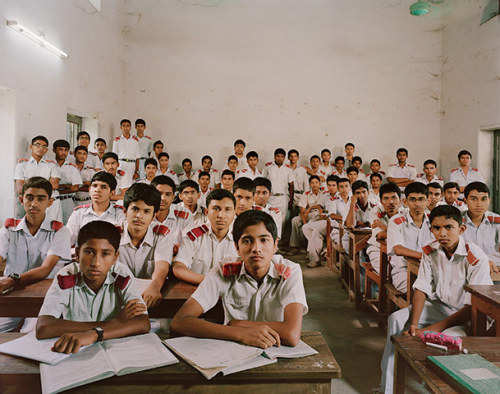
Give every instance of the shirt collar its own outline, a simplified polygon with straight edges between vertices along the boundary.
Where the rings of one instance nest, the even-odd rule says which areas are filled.
[[[231,242],[233,242],[232,232],[232,228],[233,224],[232,223],[226,235],[220,242],[225,241],[223,240],[227,239]],[[211,238],[215,240],[217,240],[217,238],[214,233],[210,224],[208,222],[207,226],[209,229],[208,233]],[[233,222],[234,224],[234,221]]]
[[[144,244],[148,244],[146,245],[152,246],[154,242],[154,235],[152,226],[150,225],[142,242],[137,249],[138,249]],[[128,225],[127,223],[124,227],[123,233],[120,242],[120,246],[123,245],[127,245],[129,244],[135,248],[135,247],[132,243],[129,232],[128,231]]]
[[[88,286],[84,279],[84,277],[79,264],[77,264],[78,268],[78,272],[76,274],[78,277],[77,283],[76,283],[75,287],[82,288],[87,288],[90,292],[94,293],[92,289]],[[111,284],[115,282],[115,277],[113,276],[114,268],[115,270],[115,265],[113,265],[106,275],[106,278],[103,284],[107,284],[107,285]]]
[[[269,269],[264,278],[269,277],[280,281],[281,277],[276,267],[275,268],[276,264],[284,263],[283,262],[284,258],[280,255],[274,255],[271,260],[270,266]],[[241,268],[239,275],[238,274],[238,279],[245,275],[251,278],[252,278],[251,275],[246,272],[245,264],[243,262]],[[237,260],[241,262],[241,259]]]
[[[35,158],[32,156],[30,156],[30,160],[29,158],[28,163],[35,162],[36,162]],[[44,163],[48,162],[45,160],[47,159],[41,158],[39,162],[40,163],[44,162]]]

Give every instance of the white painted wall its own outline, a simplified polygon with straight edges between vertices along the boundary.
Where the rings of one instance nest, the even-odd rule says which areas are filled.
[[[236,138],[247,140],[247,150],[258,150],[262,161],[270,160],[275,147],[298,148],[305,158],[327,146],[340,154],[345,143],[351,141],[357,145],[357,151],[366,161],[376,156],[382,160],[384,167],[395,160],[395,150],[402,145],[410,150],[409,162],[420,167],[425,158],[439,158],[441,44],[440,17],[418,18],[410,16],[407,1],[325,0],[181,0],[126,0],[125,5],[125,58],[126,80],[125,111],[131,118],[144,117],[154,138],[162,137],[174,163],[186,156],[192,158],[196,166],[203,154],[210,153],[217,157],[216,166],[221,167]]]

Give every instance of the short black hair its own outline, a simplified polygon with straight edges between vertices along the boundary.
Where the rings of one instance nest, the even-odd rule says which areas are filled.
[[[402,147],[397,149],[397,154],[399,154],[401,152],[407,153],[406,154],[408,157],[408,150],[405,148]]]
[[[250,210],[244,212],[237,216],[233,226],[233,240],[237,245],[244,231],[247,227],[263,223],[271,235],[274,241],[276,241],[278,237],[277,227],[275,222],[273,218],[267,213],[263,211],[255,210]]]
[[[262,177],[256,177],[253,182],[256,189],[258,185],[259,186],[262,186],[268,189],[268,190],[271,194],[272,186],[272,184],[270,180],[266,178]]]
[[[224,175],[228,175],[232,176],[233,180],[235,179],[235,173],[232,171],[228,169],[225,169],[221,174],[221,180]]]
[[[155,187],[159,185],[167,185],[171,187],[173,192],[175,192],[176,188],[175,182],[172,178],[165,175],[159,175],[155,177],[154,177],[150,184],[151,184],[151,186]]]
[[[213,163],[213,161],[212,157],[208,155],[204,155],[201,160],[201,163],[207,159],[210,160],[211,163]]]
[[[443,193],[443,190],[444,192],[442,185],[437,182],[432,182],[427,185],[428,188],[440,189],[441,193]]]
[[[369,189],[368,185],[365,181],[359,180],[358,180],[354,182],[351,187],[352,189],[352,193],[359,189],[364,188],[368,191]]]
[[[143,183],[133,183],[127,191],[124,196],[123,202],[125,210],[127,210],[130,204],[137,201],[143,201],[147,205],[153,207],[155,214],[159,211],[161,200],[161,193],[154,186]]]
[[[255,151],[251,151],[246,154],[246,156],[247,160],[252,157],[254,157],[258,159],[258,157],[259,157],[257,152]]]
[[[354,156],[351,161],[353,163],[357,161],[361,162],[359,163],[362,164],[363,162],[363,161],[361,157],[359,156]]]
[[[456,188],[459,192],[460,191],[460,187],[458,183],[454,182],[448,182],[444,184],[443,189],[444,192],[450,189]]]
[[[286,155],[286,151],[282,148],[277,148],[274,152],[274,156],[275,156],[279,154]]]
[[[339,161],[341,161],[345,163],[345,158],[342,156],[337,156],[334,161],[336,163]]]
[[[63,139],[59,139],[53,142],[53,149],[55,149],[61,147],[69,149],[70,147],[70,146],[69,142]]]
[[[112,191],[116,190],[117,184],[116,178],[111,174],[105,171],[100,171],[96,173],[95,173],[91,179],[91,184],[96,181],[104,182],[105,183],[109,186],[111,191]]]
[[[312,159],[317,159],[321,161],[321,158],[317,155],[313,155],[310,157],[310,161],[314,160]]]
[[[321,150],[321,155],[326,152],[330,154],[331,156],[331,151],[329,149],[325,148]]]
[[[490,191],[488,187],[485,183],[476,181],[477,182],[472,182],[467,185],[464,190],[464,194],[465,198],[467,198],[471,191],[476,191],[482,193],[487,193],[489,198],[490,196]]]
[[[84,146],[80,145],[80,146],[75,147],[74,152],[74,154],[75,156],[77,152],[81,150],[86,151],[84,152],[88,153],[88,148]]]
[[[160,140],[158,140],[154,142],[153,145],[153,149],[154,149],[159,145],[160,145],[164,146],[163,142]]]
[[[123,119],[120,121],[120,125],[121,127],[124,123],[128,123],[131,124],[131,121],[128,119]]]
[[[296,153],[298,157],[299,155],[300,157],[299,151],[296,149],[290,149],[288,152],[287,157],[291,157],[289,156],[293,153]]]
[[[206,198],[206,207],[208,208],[212,200],[216,201],[220,201],[224,199],[224,198],[228,198],[232,200],[234,208],[235,206],[236,208],[236,200],[233,194],[227,190],[223,189],[216,189],[212,191],[211,191]]]
[[[113,152],[106,152],[103,156],[102,160],[103,164],[107,159],[111,158],[113,159],[118,163],[119,163],[119,159],[117,154]]]
[[[356,172],[354,173],[359,174],[359,169],[353,166],[351,166],[347,168],[346,173],[349,174],[351,172]]]
[[[146,125],[146,123],[144,119],[138,118],[140,119],[136,119],[135,123],[135,127],[136,126],[140,124],[144,125],[145,127]]]
[[[22,195],[24,196],[25,192],[30,188],[37,188],[42,189],[46,191],[49,198],[51,197],[53,188],[50,182],[50,181],[45,178],[37,176],[29,178],[28,178],[22,187]]]
[[[321,180],[319,176],[317,175],[311,175],[309,178],[308,184],[309,183],[311,183],[311,181],[316,179],[317,180],[320,182],[321,185]]]
[[[380,186],[379,195],[382,200],[383,194],[396,193],[400,199],[401,197],[401,191],[399,187],[395,184],[391,182],[389,182]]]
[[[337,184],[344,183],[346,182],[350,184],[350,182],[348,178],[346,178],[342,177],[344,178],[339,178],[337,182]]]
[[[31,142],[32,146],[35,142],[39,140],[44,142],[48,145],[49,144],[48,140],[45,136],[39,135],[40,136],[36,136],[32,138]]]
[[[81,131],[77,133],[76,139],[78,140],[79,138],[83,136],[87,136],[89,139],[90,141],[90,134],[86,131]]]
[[[374,178],[379,178],[381,182],[383,179],[383,178],[381,174],[379,173],[372,173],[370,176],[370,180],[372,180]]]
[[[112,245],[115,250],[115,255],[118,250],[120,245],[121,235],[119,230],[116,226],[109,222],[100,220],[96,220],[88,223],[82,227],[79,231],[77,240],[77,244],[80,249],[88,240],[94,239],[105,239]]]
[[[349,146],[353,146],[351,147],[355,148],[355,145],[353,143],[349,142],[345,144],[345,148]]]
[[[455,220],[460,227],[463,223],[462,215],[459,209],[453,206],[445,204],[447,205],[441,205],[437,206],[430,212],[429,221],[432,227],[433,220],[437,217],[444,217],[447,219],[451,219]]]
[[[196,181],[189,179],[181,182],[179,186],[179,193],[182,193],[185,189],[189,187],[193,188],[198,192],[200,191],[199,186],[199,185]]]
[[[381,164],[380,160],[376,159],[372,159],[370,162],[370,166],[372,163],[378,163],[380,166]]]
[[[252,193],[253,195],[255,192],[255,188],[254,181],[251,179],[246,177],[242,177],[234,181],[233,188],[233,193],[238,189],[240,189],[248,191]]]
[[[331,181],[334,181],[335,183],[339,183],[338,182],[340,178],[336,175],[331,174],[331,175],[328,176],[326,180],[327,183]]]
[[[98,143],[96,142],[103,142],[107,147],[107,144],[105,140],[105,139],[98,137],[100,138],[98,138],[94,141],[94,145]]]
[[[408,196],[413,193],[420,194],[424,194],[427,198],[429,194],[429,193],[427,185],[424,184],[420,182],[414,182],[409,184],[409,185],[405,187],[405,197],[410,197]]]
[[[170,159],[169,154],[166,152],[161,152],[158,156],[158,160],[159,160],[163,157],[167,157],[167,159]]]
[[[239,162],[238,158],[236,158],[238,157],[234,155],[230,155],[228,158],[227,162],[229,163],[229,161],[234,160],[237,162]]]
[[[429,164],[431,164],[435,166],[436,168],[437,166],[436,160],[435,162],[433,159],[426,159],[428,160],[424,161],[423,165],[424,167]]]
[[[192,166],[192,160],[188,158],[184,158],[182,161],[182,166],[186,163],[190,163]]]
[[[152,158],[147,158],[144,163],[144,168],[145,168],[149,165],[155,165],[153,166],[158,167],[158,161],[157,163],[156,159]]]
[[[210,179],[210,173],[206,171],[200,171],[198,175],[198,179],[199,179],[203,176],[208,176]]]
[[[241,139],[237,139],[234,143],[233,147],[234,145],[234,147],[239,144],[244,145],[242,146],[246,147],[246,143]]]
[[[461,150],[458,154],[458,159],[462,158],[461,157],[461,156],[468,155],[469,155],[471,159],[472,157],[472,153],[471,155],[470,151],[466,150]]]

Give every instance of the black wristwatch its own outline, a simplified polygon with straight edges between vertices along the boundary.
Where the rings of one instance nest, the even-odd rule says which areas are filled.
[[[103,334],[104,332],[102,328],[100,327],[96,327],[92,329],[92,330],[96,331],[98,335],[96,342],[102,342],[103,340]]]
[[[20,279],[20,275],[16,273],[11,273],[11,274],[7,276],[15,281],[16,284]]]

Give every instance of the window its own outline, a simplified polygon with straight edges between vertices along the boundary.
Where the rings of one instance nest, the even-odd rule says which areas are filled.
[[[82,129],[82,117],[70,114],[67,114],[67,140],[70,144],[70,149],[73,150],[76,144],[77,135]]]

